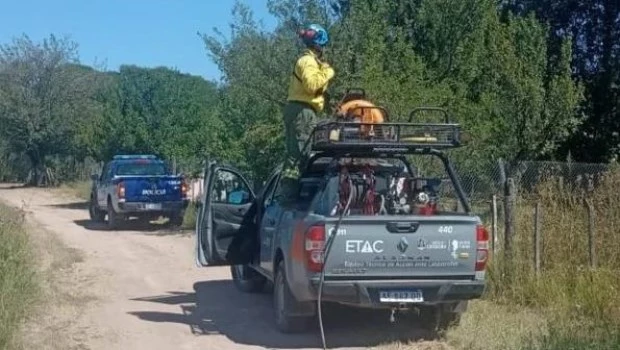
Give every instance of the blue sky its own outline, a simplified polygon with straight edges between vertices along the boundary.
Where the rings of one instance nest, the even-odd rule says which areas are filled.
[[[79,44],[80,59],[82,63],[91,65],[95,62],[105,61],[108,70],[117,70],[120,64],[134,64],[147,67],[164,66],[175,68],[182,72],[202,76],[209,79],[219,79],[220,75],[219,69],[208,57],[202,41],[196,33],[212,33],[212,28],[217,27],[226,35],[229,31],[229,26],[234,0],[46,0],[18,0],[5,1],[0,12],[0,43],[7,43],[14,37],[24,33],[30,36],[33,40],[38,41],[52,33],[58,35],[68,35]],[[268,13],[266,6],[267,0],[246,0],[242,2],[250,5],[256,19],[262,19],[268,27],[272,27],[274,20]]]

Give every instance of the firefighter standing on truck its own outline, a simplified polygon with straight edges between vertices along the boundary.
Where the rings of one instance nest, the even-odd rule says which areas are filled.
[[[317,114],[323,111],[325,103],[324,94],[330,81],[335,75],[333,68],[323,60],[323,51],[329,40],[327,31],[319,25],[313,24],[298,32],[306,48],[302,56],[297,60],[292,72],[287,101],[283,111],[283,115],[285,130],[286,149],[287,155],[284,172],[284,178],[297,179],[299,175],[299,169],[294,162],[302,158],[302,146],[309,137],[317,118]]]

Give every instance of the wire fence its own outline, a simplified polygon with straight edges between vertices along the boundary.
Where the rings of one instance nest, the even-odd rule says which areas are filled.
[[[554,268],[595,268],[620,269],[620,242],[617,230],[620,225],[620,193],[617,189],[620,184],[620,172],[614,165],[561,162],[544,162],[526,161],[509,165],[499,162],[494,166],[473,175],[463,171],[460,176],[474,211],[492,231],[492,251],[512,259],[511,267],[518,265],[537,275]]]

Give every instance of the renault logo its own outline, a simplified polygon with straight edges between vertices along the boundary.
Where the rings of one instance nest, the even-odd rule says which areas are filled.
[[[409,244],[406,238],[404,237],[403,236],[400,240],[400,241],[397,246],[397,248],[401,253],[405,253],[409,245]]]

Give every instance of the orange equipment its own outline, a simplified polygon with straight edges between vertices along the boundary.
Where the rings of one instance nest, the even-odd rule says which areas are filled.
[[[369,137],[375,136],[375,130],[373,125],[366,125],[369,124],[377,124],[385,122],[386,118],[383,110],[367,100],[361,99],[355,99],[342,103],[338,108],[336,113],[337,117],[347,120],[352,120],[359,123],[366,124],[360,126],[360,129],[362,136]]]

